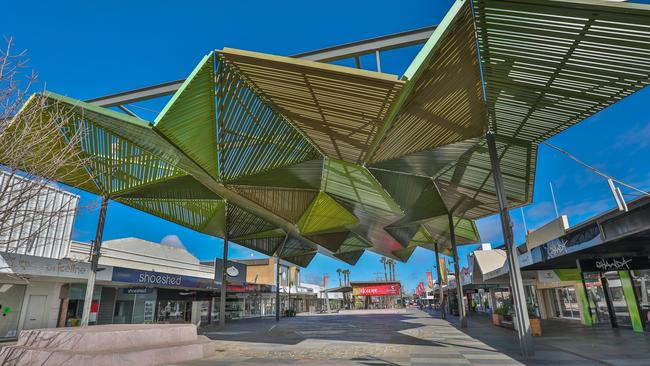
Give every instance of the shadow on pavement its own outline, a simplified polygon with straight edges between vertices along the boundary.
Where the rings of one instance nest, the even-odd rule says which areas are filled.
[[[266,319],[244,320],[228,323],[223,331],[216,327],[204,327],[199,331],[213,340],[221,340],[245,342],[279,344],[289,345],[296,344],[308,339],[349,342],[361,342],[408,345],[437,346],[445,346],[439,342],[423,339],[403,333],[404,332],[422,327],[423,324],[406,322],[414,318],[406,314],[368,314],[364,315],[339,313],[335,316],[302,316],[291,318],[282,318],[277,324],[274,318]]]

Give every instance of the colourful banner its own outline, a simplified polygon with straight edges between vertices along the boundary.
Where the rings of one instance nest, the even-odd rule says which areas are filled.
[[[434,285],[432,273],[433,272],[430,271],[426,272],[427,282],[427,284],[429,289],[433,289],[434,287]]]
[[[325,274],[323,279],[324,287],[325,288],[327,288],[328,282],[328,276],[329,275]]]
[[[395,296],[400,295],[401,287],[399,283],[394,283],[390,284],[369,284],[353,285],[353,296]]]
[[[447,272],[446,263],[444,258],[439,258],[439,261],[438,266],[439,264],[440,271],[442,278],[438,280],[444,285],[447,285],[448,281],[447,280]]]

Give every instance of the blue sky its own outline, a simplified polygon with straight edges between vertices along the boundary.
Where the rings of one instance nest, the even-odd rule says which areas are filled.
[[[0,28],[0,34],[14,37],[17,49],[29,51],[30,67],[39,73],[40,86],[81,100],[185,77],[204,54],[215,48],[231,47],[283,55],[287,55],[371,37],[432,25],[440,21],[453,1],[446,0],[417,0],[360,2],[338,1],[319,2],[297,1],[269,2],[156,1],[144,2],[121,1],[103,2],[87,1],[41,2],[41,3],[14,1],[3,5],[4,16]],[[641,188],[650,189],[650,115],[646,112],[650,101],[650,89],[645,89],[553,138],[549,141],[617,178]],[[606,181],[548,147],[540,146],[533,204],[524,209],[529,230],[555,217],[548,183],[553,182],[560,214],[568,214],[571,226],[614,206]],[[220,239],[207,236],[112,202],[109,206],[104,239],[133,236],[156,242],[181,243],[201,260],[221,256],[223,244]],[[336,268],[350,268],[352,280],[373,279],[384,270],[377,255],[367,252],[354,268],[319,254],[305,271],[302,278],[311,282],[320,281],[325,273],[336,282]],[[397,275],[411,291],[434,263],[434,253],[419,248],[407,264],[397,263]],[[74,239],[86,241],[93,238],[97,216],[98,198],[82,193],[82,207],[75,223]],[[382,71],[401,74],[417,51],[417,46],[396,52],[382,54]],[[478,221],[483,240],[498,245],[502,243],[498,215]],[[519,209],[512,212],[517,243],[525,237]],[[232,244],[231,256],[238,258],[262,257],[248,249]],[[461,248],[461,264],[466,264],[466,254],[476,246]],[[362,59],[363,67],[374,68],[373,56]],[[160,102],[140,106],[160,110]],[[139,109],[144,118],[152,118],[145,110]]]

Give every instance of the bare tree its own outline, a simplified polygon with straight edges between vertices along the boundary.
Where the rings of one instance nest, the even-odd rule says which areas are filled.
[[[56,181],[75,182],[80,186],[92,178],[84,167],[88,158],[83,155],[81,147],[85,134],[85,124],[82,117],[70,106],[54,102],[42,93],[29,96],[37,75],[26,67],[28,60],[25,51],[13,53],[13,39],[7,38],[4,46],[0,51],[0,252],[10,252],[28,254],[35,253],[38,245],[45,245],[54,231],[52,226],[61,225],[58,221],[75,213],[77,196],[69,194],[61,194],[54,197]]]

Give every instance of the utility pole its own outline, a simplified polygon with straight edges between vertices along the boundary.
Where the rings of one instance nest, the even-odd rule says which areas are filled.
[[[225,328],[225,322],[226,316],[225,312],[226,307],[227,285],[227,272],[226,272],[228,265],[228,238],[229,234],[228,209],[228,204],[226,200],[224,206],[225,223],[224,224],[224,235],[223,242],[224,246],[223,251],[223,262],[221,278],[220,305],[220,320],[219,324],[221,328]]]
[[[505,243],[509,268],[510,286],[512,290],[513,299],[517,324],[519,342],[521,351],[524,358],[531,358],[534,354],[534,346],[526,304],[523,282],[514,241],[514,237],[509,213],[508,204],[500,168],[499,156],[497,150],[495,134],[490,130],[486,135],[486,139],[488,147],[499,208],[502,230]]]
[[[103,195],[96,229],[96,235],[94,241],[92,242],[90,254],[90,261],[91,267],[88,276],[82,315],[81,326],[88,326],[89,322],[92,300],[96,278],[96,274],[98,271],[98,263],[100,255],[103,233],[108,202],[109,198]]]
[[[454,225],[452,213],[448,213],[449,229],[451,243],[453,255],[454,263],[454,271],[456,279],[456,284],[458,307],[461,328],[467,328],[467,321],[465,311],[464,300],[461,280],[460,275],[460,270],[458,253],[455,234],[455,225]]]
[[[444,308],[444,304],[443,300],[444,298],[444,294],[442,286],[443,283],[441,271],[439,258],[438,243],[436,240],[434,243],[434,247],[436,264],[436,268],[438,280],[439,288],[439,300],[441,316],[442,319],[446,319],[446,314]]]
[[[281,270],[280,260],[283,249],[288,239],[289,235],[287,233],[284,240],[278,249],[276,253],[276,321],[280,321],[280,268]],[[328,301],[327,298],[327,292],[326,295],[326,301]],[[328,305],[329,308],[329,302]]]

